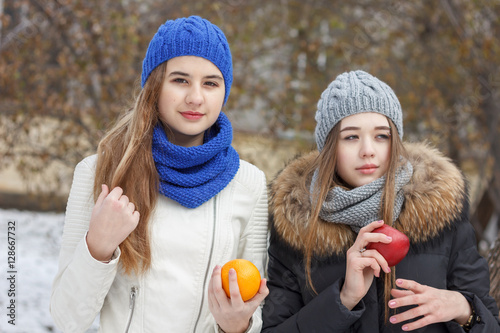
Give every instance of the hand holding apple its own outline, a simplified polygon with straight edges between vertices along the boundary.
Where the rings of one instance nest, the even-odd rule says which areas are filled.
[[[392,241],[387,244],[378,242],[374,243],[369,243],[366,247],[366,249],[374,249],[378,251],[385,259],[390,267],[397,265],[406,255],[409,249],[409,240],[407,236],[403,233],[396,229],[388,225],[385,224],[371,232],[376,233],[382,233],[388,236],[392,237]]]

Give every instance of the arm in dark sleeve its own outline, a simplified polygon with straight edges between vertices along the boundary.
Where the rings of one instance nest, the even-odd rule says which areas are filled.
[[[283,263],[290,262],[290,253],[272,242],[269,251],[268,276],[268,286],[270,293],[266,299],[263,311],[263,332],[285,332],[289,333],[298,332],[346,332],[360,318],[365,309],[363,301],[358,304],[351,312],[340,302],[340,291],[343,281],[338,280],[317,295],[313,300],[305,305],[300,288],[299,280],[291,268]],[[302,260],[296,260],[294,265],[303,265]]]
[[[495,301],[490,294],[490,286],[489,271],[487,260],[478,253],[474,230],[466,218],[457,223],[448,272],[448,289],[457,291],[463,294],[469,301],[480,321],[477,322],[469,332],[473,333],[486,332],[491,333],[500,332],[500,322],[498,316],[499,312]]]

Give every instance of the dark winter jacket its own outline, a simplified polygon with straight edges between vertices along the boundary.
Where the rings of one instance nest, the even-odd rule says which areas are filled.
[[[303,173],[305,168],[318,152],[294,159],[271,184],[270,208],[271,224],[271,242],[269,250],[268,285],[270,291],[263,310],[263,332],[367,332],[401,332],[401,324],[384,323],[383,279],[375,278],[367,294],[351,312],[341,304],[340,294],[346,270],[345,253],[354,242],[356,234],[346,225],[320,221],[316,234],[318,246],[314,250],[311,272],[313,283],[318,293],[314,294],[306,284],[304,261],[306,226],[311,207],[308,193],[302,190],[300,184],[302,177],[312,177]],[[468,203],[463,176],[455,166],[439,152],[423,144],[406,144],[414,172],[411,180],[404,188],[405,202],[399,217],[394,226],[409,237],[411,245],[409,253],[396,267],[396,277],[414,280],[418,283],[442,289],[456,290],[468,298],[480,319],[470,332],[500,332],[498,309],[494,300],[489,294],[489,274],[486,260],[477,253],[475,234],[468,220]],[[430,325],[415,332],[464,332],[459,324],[455,321]]]

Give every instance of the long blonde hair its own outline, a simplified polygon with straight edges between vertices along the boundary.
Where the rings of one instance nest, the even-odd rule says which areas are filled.
[[[305,173],[307,175],[311,175],[317,168],[318,174],[316,185],[311,194],[313,204],[310,217],[308,223],[308,233],[306,237],[305,252],[305,268],[307,284],[312,291],[317,294],[316,290],[312,283],[311,272],[312,258],[315,247],[317,247],[317,240],[315,234],[315,230],[320,222],[319,214],[323,203],[329,191],[336,186],[349,187],[337,174],[337,164],[338,140],[340,132],[340,121],[331,130],[326,139],[324,147],[315,160],[309,166]],[[387,117],[391,130],[391,149],[389,166],[386,174],[386,178],[380,208],[380,215],[386,224],[392,225],[395,195],[395,177],[397,169],[407,160],[407,154],[393,122]],[[395,275],[395,268],[393,268],[390,274],[384,274],[384,298],[386,306],[385,311],[385,319],[388,320],[389,312],[387,305],[390,298],[390,291],[394,285]],[[306,177],[301,185],[308,190]]]
[[[165,74],[166,63],[162,63],[153,71],[135,100],[135,105],[125,113],[107,133],[99,143],[97,153],[98,155],[94,185],[94,196],[96,200],[101,191],[101,184],[107,184],[110,189],[120,186],[128,197],[135,205],[140,214],[140,218],[137,228],[120,244],[121,254],[120,262],[126,274],[136,273],[140,274],[145,272],[151,267],[151,255],[149,233],[149,219],[158,199],[159,187],[159,180],[152,154],[152,136],[154,127],[159,122],[158,102]]]

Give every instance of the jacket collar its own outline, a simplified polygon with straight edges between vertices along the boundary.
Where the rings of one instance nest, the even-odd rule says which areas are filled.
[[[399,217],[394,226],[406,234],[412,244],[423,243],[432,239],[445,229],[450,228],[452,224],[462,213],[465,195],[465,183],[464,178],[459,170],[450,160],[437,150],[422,143],[404,143],[414,170],[412,178],[408,184],[403,187],[405,201]],[[305,250],[305,238],[307,234],[307,223],[311,209],[309,192],[300,185],[305,176],[308,185],[312,175],[306,175],[303,170],[318,156],[316,151],[299,157],[292,161],[288,165],[276,178],[271,184],[270,193],[270,214],[272,218],[273,227],[279,237],[293,248],[301,251]],[[354,242],[356,235],[348,225],[330,223],[320,220],[315,231],[315,236],[318,244],[314,251],[314,255],[323,255],[340,254],[346,251]]]

